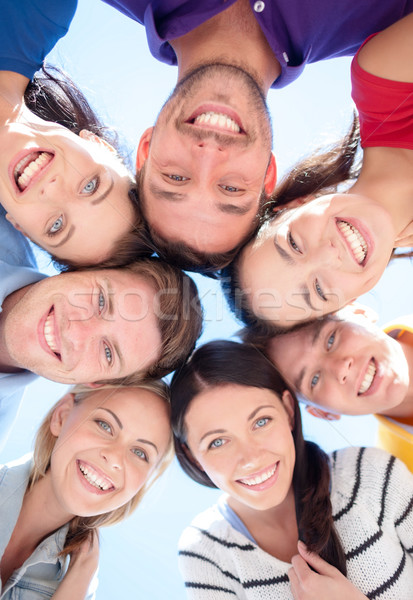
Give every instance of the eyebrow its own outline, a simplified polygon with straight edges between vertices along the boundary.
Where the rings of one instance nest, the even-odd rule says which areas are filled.
[[[252,207],[253,202],[247,202],[249,203],[238,205],[219,203],[217,206],[221,212],[242,216],[248,213]]]
[[[114,292],[111,282],[108,278],[104,278],[104,282],[106,286],[108,294],[108,305],[109,303],[108,312],[110,317],[113,317],[114,313],[114,304],[113,300]],[[118,356],[120,364],[120,369],[123,369],[124,363],[123,356],[119,346],[115,341],[113,344],[115,351]]]
[[[159,453],[158,449],[156,445],[156,444],[148,440],[139,438],[135,441],[142,443],[152,446],[155,450],[158,455]]]
[[[101,195],[93,199],[91,202],[92,205],[96,205],[103,201],[109,194],[112,190],[114,186],[114,181],[112,176],[110,172],[108,171],[107,170],[109,177],[110,175],[110,183],[106,191]]]
[[[159,187],[154,184],[150,185],[150,190],[154,196],[160,199],[168,200],[169,201],[180,202],[184,201],[187,197],[187,195],[181,193],[168,191]]]
[[[47,244],[52,248],[57,248],[61,246],[67,242],[73,235],[76,229],[74,225],[71,225],[68,231],[67,232],[66,236],[57,243],[55,244]]]
[[[325,323],[322,321],[318,321],[314,326],[314,330],[311,342],[311,346],[314,347],[319,338],[321,334],[322,329]],[[301,370],[293,384],[296,389],[301,392],[302,384],[306,371],[305,365]]]

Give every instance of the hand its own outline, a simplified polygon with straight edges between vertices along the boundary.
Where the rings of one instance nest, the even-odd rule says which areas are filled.
[[[92,540],[87,539],[77,550],[71,553],[70,558],[70,562],[68,570],[79,570],[86,571],[92,574],[95,572],[98,566],[99,558],[99,536],[97,531],[94,532]]]
[[[292,593],[295,600],[366,600],[366,596],[359,591],[339,570],[328,563],[318,555],[308,551],[304,543],[299,540],[298,545],[299,554],[292,557],[292,567],[288,572]],[[313,571],[310,566],[316,570],[318,572]]]

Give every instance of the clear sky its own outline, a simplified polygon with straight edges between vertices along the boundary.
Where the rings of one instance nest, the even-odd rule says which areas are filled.
[[[129,150],[130,156],[134,161],[137,140],[146,128],[152,125],[161,106],[176,82],[176,69],[158,62],[149,54],[143,27],[98,0],[79,0],[79,7],[69,33],[58,45],[49,58],[50,64],[58,64],[70,73],[108,123],[118,129]],[[118,525],[103,531],[101,545],[100,585],[97,594],[98,600],[111,600],[115,598],[166,598],[173,600],[184,597],[185,592],[177,570],[176,547],[179,534],[195,515],[214,501],[218,493],[194,484],[174,465],[146,498],[133,517]],[[269,102],[274,128],[274,147],[280,175],[298,158],[320,145],[331,142],[348,129],[352,116],[349,74],[350,59],[337,59],[308,67],[298,81],[283,90],[269,91]],[[1,463],[18,457],[29,450],[38,423],[46,411],[66,390],[65,386],[39,380],[28,388],[17,425],[6,448],[0,456]],[[377,287],[361,299],[378,312],[381,323],[411,311],[413,280],[410,261],[402,260],[391,265]],[[347,445],[373,445],[375,438],[375,422],[373,417],[343,418],[338,423],[323,422],[304,414],[305,435],[329,451]],[[219,337],[230,337],[240,327],[228,313],[218,285],[210,279],[195,276],[207,316],[202,342]],[[52,273],[46,257],[41,256],[42,267]],[[91,235],[98,235],[91,222]]]

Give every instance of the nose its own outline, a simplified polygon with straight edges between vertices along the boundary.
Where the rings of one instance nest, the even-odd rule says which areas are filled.
[[[70,346],[74,356],[80,357],[84,357],[89,350],[92,352],[94,344],[101,334],[101,328],[102,320],[98,318],[95,314],[91,314],[91,310],[82,310],[78,306],[78,310],[72,310],[67,316],[66,328],[63,331],[65,338],[62,342],[66,342],[67,346]]]
[[[345,384],[350,373],[352,367],[354,363],[354,361],[352,357],[347,356],[345,357],[335,359],[334,363],[332,366],[333,371],[336,378],[340,384]]]
[[[116,470],[121,470],[123,467],[122,449],[116,444],[112,444],[111,446],[108,446],[101,449],[100,454],[102,458],[109,468]]]
[[[316,262],[319,266],[336,268],[340,266],[341,260],[339,250],[330,240],[326,239],[327,240],[322,240],[317,243],[309,254],[309,260]]]
[[[48,198],[46,199],[52,200],[57,198],[61,199],[65,192],[64,185],[63,177],[56,173],[45,180],[43,184],[40,188],[39,193],[41,199]]]
[[[262,466],[260,464],[260,460],[262,453],[260,446],[252,440],[248,440],[248,443],[243,444],[239,449],[239,458],[241,469],[249,473],[250,473],[252,469]]]

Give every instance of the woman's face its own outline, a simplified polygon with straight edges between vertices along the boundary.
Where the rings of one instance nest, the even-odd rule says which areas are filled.
[[[74,515],[91,516],[111,511],[125,504],[141,489],[165,454],[170,439],[169,413],[165,401],[151,391],[133,388],[123,389],[107,389],[91,394],[77,404],[73,404],[73,398],[70,393],[64,398],[54,412],[50,427],[52,434],[58,438],[52,454],[50,473],[53,492],[60,508],[69,518]]]
[[[380,278],[390,258],[396,234],[388,212],[376,202],[366,197],[353,194],[335,194],[317,198],[299,207],[288,210],[270,223],[264,232],[244,249],[240,262],[240,284],[249,297],[249,303],[255,315],[281,326],[293,326],[296,322],[314,319],[338,309],[372,288]]]
[[[0,128],[0,199],[12,224],[39,245],[58,258],[69,260],[78,264],[96,264],[110,257],[115,243],[133,227],[134,214],[128,195],[131,181],[126,170],[111,147],[96,136],[85,130],[78,136],[58,124],[38,120],[31,123],[15,122]]]
[[[270,390],[232,384],[207,389],[193,399],[185,417],[185,423],[188,433],[187,440],[190,451],[202,470],[204,470],[216,486],[227,493],[234,502],[258,510],[266,510],[279,505],[284,501],[291,487],[295,460],[295,448],[291,432],[292,424],[293,401],[288,392],[284,393],[283,402]]]

